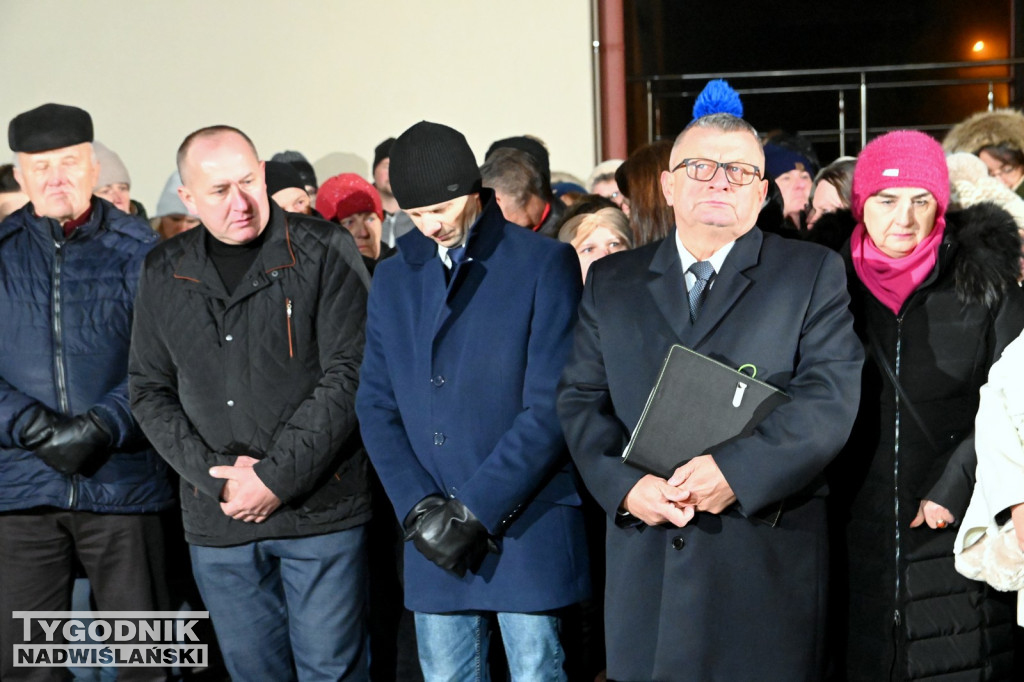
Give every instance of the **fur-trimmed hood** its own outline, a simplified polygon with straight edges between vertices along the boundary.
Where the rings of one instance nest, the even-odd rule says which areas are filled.
[[[987,166],[980,158],[970,153],[959,152],[951,154],[946,157],[951,187],[950,210],[959,210],[984,202],[990,202],[1006,210],[1016,221],[1019,229],[1024,230],[1024,199],[999,180],[989,176]]]
[[[1013,217],[1005,210],[990,202],[981,202],[967,208],[947,213],[944,240],[941,247],[939,267],[944,270],[953,267],[957,297],[963,303],[976,302],[992,307],[996,306],[1009,287],[1016,286],[1021,272],[1021,237]],[[849,239],[856,222],[847,208],[822,217],[806,238],[839,250],[849,264],[850,253]],[[854,276],[852,266],[848,268],[848,276]],[[821,235],[811,236],[820,229],[824,228]],[[836,244],[835,239],[843,239],[841,244]],[[824,239],[826,230],[830,234],[828,239]]]
[[[956,290],[958,297],[962,302],[981,302],[991,307],[997,305],[1005,291],[1011,286],[1016,286],[1021,273],[1021,238],[1015,221],[1007,211],[989,202],[982,202],[961,210],[948,213],[945,241],[954,245],[953,249],[942,248],[954,258]]]
[[[1017,150],[1024,150],[1024,113],[1013,109],[998,109],[991,112],[987,111],[976,113],[955,126],[950,130],[943,142],[943,147],[947,153],[964,152],[975,154],[983,147],[1006,143]]]

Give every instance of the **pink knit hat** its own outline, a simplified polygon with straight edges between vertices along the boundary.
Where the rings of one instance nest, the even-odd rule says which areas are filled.
[[[942,147],[933,137],[919,131],[899,130],[882,135],[868,143],[858,156],[853,176],[851,206],[854,217],[860,222],[863,218],[863,205],[869,197],[885,189],[899,187],[918,187],[928,190],[936,198],[938,207],[936,219],[943,217],[949,203],[950,189],[947,165]]]

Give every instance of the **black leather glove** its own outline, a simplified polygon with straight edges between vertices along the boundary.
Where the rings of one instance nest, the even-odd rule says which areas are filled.
[[[51,436],[60,419],[57,415],[44,407],[36,406],[29,421],[22,429],[18,437],[21,447],[27,450],[33,450]]]
[[[432,510],[445,504],[448,499],[439,494],[433,494],[425,497],[417,503],[407,515],[403,522],[403,526],[406,532],[404,538],[405,541],[411,540],[415,532],[416,524],[423,515]]]
[[[423,498],[405,518],[406,540],[412,540],[418,551],[441,568],[463,577],[467,571],[477,570],[488,552],[499,553],[499,546],[489,535],[486,528],[463,503],[456,499],[446,499],[436,495]]]
[[[34,454],[44,461],[48,465],[66,475],[72,475],[90,466],[107,453],[112,441],[112,437],[98,417],[90,411],[69,419],[61,420],[54,426],[52,434],[34,450]]]

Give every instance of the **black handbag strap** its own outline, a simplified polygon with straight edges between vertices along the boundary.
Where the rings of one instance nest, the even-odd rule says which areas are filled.
[[[929,444],[936,453],[943,452],[933,438],[913,403],[908,397],[890,365],[882,353],[880,344],[874,331],[870,326],[865,325],[865,330],[869,340],[869,346],[877,363],[884,371],[899,396],[902,408],[905,408],[915,422]]]

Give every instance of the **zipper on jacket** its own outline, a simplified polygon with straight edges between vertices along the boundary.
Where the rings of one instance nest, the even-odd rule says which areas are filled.
[[[291,318],[292,320],[292,302],[290,298],[285,298],[286,308],[286,317],[288,337],[289,355],[289,359],[294,357],[293,347],[292,332]]]
[[[894,628],[899,628],[902,619],[899,607],[901,582],[900,567],[901,552],[900,548],[901,532],[900,534],[899,474],[900,454],[899,450],[900,442],[900,425],[901,421],[899,392],[895,390],[894,395],[895,402],[894,465],[893,471],[894,483],[894,503],[895,557]],[[895,356],[895,376],[900,379],[902,332],[902,317],[897,317],[896,351]]]
[[[53,310],[52,323],[52,329],[54,337],[54,368],[57,387],[57,396],[61,413],[66,415],[70,412],[63,358],[62,317],[62,301],[60,284],[63,256],[62,244],[55,240],[55,256],[52,283],[52,306]]]
[[[70,413],[70,407],[67,392],[67,385],[63,357],[62,308],[62,299],[60,286],[63,260],[63,244],[54,239],[55,253],[51,287],[52,307],[52,328],[54,343],[54,370],[59,408],[62,414],[66,415]],[[67,503],[69,509],[75,507],[77,495],[77,475],[72,475],[69,480],[69,485]]]

